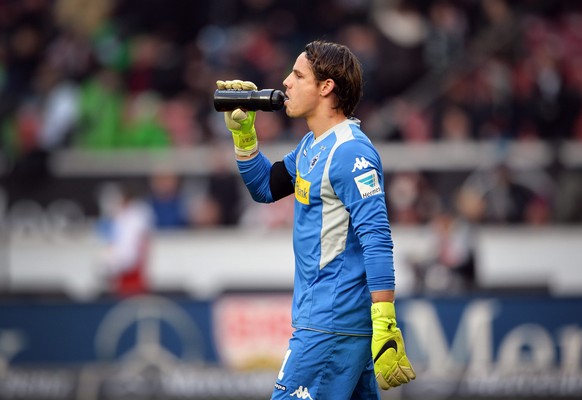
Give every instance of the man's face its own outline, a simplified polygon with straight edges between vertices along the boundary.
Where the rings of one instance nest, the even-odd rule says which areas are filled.
[[[320,83],[316,80],[312,70],[310,62],[306,58],[305,53],[301,53],[297,58],[292,71],[283,82],[286,89],[286,95],[288,98],[285,103],[287,115],[292,118],[307,118],[314,113],[319,103],[320,97]]]

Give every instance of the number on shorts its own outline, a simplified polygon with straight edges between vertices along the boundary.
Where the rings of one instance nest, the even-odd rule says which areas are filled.
[[[290,355],[292,350],[290,349],[288,349],[286,353],[280,370],[278,376],[278,380],[282,380],[284,375],[284,369]]]

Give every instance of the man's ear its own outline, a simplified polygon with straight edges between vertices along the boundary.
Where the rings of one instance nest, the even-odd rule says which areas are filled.
[[[320,95],[325,97],[326,96],[332,93],[335,86],[335,82],[331,79],[326,79],[326,80],[322,82],[322,85],[320,91]]]

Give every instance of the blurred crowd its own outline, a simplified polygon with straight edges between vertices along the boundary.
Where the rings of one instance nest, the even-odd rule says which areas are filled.
[[[210,145],[219,149],[230,140],[221,115],[213,110],[212,97],[217,79],[249,79],[262,88],[280,88],[296,57],[307,42],[319,38],[347,44],[361,59],[365,75],[364,97],[355,115],[375,143],[468,143],[491,142],[546,143],[557,153],[561,144],[582,142],[582,5],[567,0],[533,0],[514,2],[507,0],[210,0],[0,0],[0,151],[8,171],[25,159],[29,173],[7,181],[8,193],[28,183],[35,185],[44,177],[34,165],[59,149],[168,149]],[[582,222],[582,189],[580,171],[565,168],[556,156],[549,167],[513,171],[503,159],[490,170],[437,172],[433,171],[394,171],[386,175],[386,192],[392,224],[425,225],[434,236],[432,253],[416,265],[419,274],[426,274],[428,265],[460,270],[459,278],[470,283],[473,279],[472,228],[478,224],[538,224]],[[171,170],[148,176],[140,196],[149,205],[157,229],[240,225],[289,226],[293,199],[259,208],[245,203],[240,182],[219,160],[201,185]],[[261,143],[295,142],[306,132],[302,122],[285,118],[284,113],[260,113],[256,123]]]
[[[211,101],[216,79],[240,78],[254,81],[260,87],[280,88],[296,56],[308,41],[319,38],[339,41],[351,47],[363,62],[365,74],[365,96],[356,114],[374,139],[411,142],[437,140],[582,138],[582,120],[580,111],[582,44],[580,5],[566,1],[529,1],[513,4],[505,0],[446,0],[422,1],[376,0],[324,0],[313,3],[299,0],[219,0],[205,3],[176,0],[17,0],[1,0],[0,5],[0,68],[2,147],[8,154],[21,154],[36,148],[50,150],[63,146],[106,148],[189,146],[212,141],[225,135],[219,114],[213,112]],[[280,113],[264,114],[259,120],[262,141],[281,140],[304,134]]]

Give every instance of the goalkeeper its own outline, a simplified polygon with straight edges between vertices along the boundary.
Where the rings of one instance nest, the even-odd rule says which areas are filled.
[[[253,199],[258,202],[271,203],[291,194],[295,196],[293,242],[295,258],[295,271],[292,316],[293,333],[272,394],[272,400],[293,398],[320,400],[380,399],[378,384],[383,390],[396,387],[415,378],[415,373],[406,355],[401,331],[397,326],[394,304],[393,244],[385,200],[383,171],[380,157],[373,145],[360,128],[360,122],[352,116],[362,96],[362,73],[360,63],[347,47],[335,43],[316,41],[308,44],[297,58],[292,70],[283,83],[286,89],[286,113],[288,117],[305,119],[310,130],[293,150],[279,161],[273,163],[260,152],[254,124],[256,113],[239,109],[225,113],[226,126],[232,132],[237,163],[241,175]],[[257,89],[253,82],[233,80],[216,82],[219,89]]]

